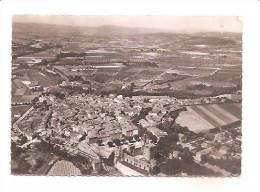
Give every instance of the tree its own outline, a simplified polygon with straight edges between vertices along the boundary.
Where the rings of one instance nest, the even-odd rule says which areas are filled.
[[[32,104],[34,105],[40,100],[38,99],[40,98],[36,97],[32,100]]]
[[[16,144],[12,142],[11,145],[11,152],[12,158],[14,158],[18,156],[22,153],[22,149],[16,146]]]
[[[35,171],[41,167],[43,165],[44,161],[43,159],[36,159],[36,163],[33,168],[34,172]]]
[[[151,140],[153,143],[157,143],[158,139],[154,134],[151,138]]]
[[[177,133],[173,133],[169,135],[168,138],[170,140],[175,144],[177,144],[175,143],[179,141],[179,137]]]
[[[31,165],[23,158],[17,160],[18,166],[16,169],[12,169],[12,173],[17,174],[28,174],[30,169],[31,169]]]
[[[201,158],[201,163],[206,163],[207,161],[207,156],[206,155],[202,155]]]
[[[127,138],[130,142],[134,140],[133,136],[130,136]]]
[[[28,140],[26,136],[22,136],[20,140],[19,144],[21,144],[21,145],[27,142]]]
[[[144,135],[147,131],[147,129],[145,128],[140,127],[138,131],[139,136],[141,137],[145,136]]]
[[[157,143],[158,140],[156,136],[155,135],[154,136],[152,132],[148,131],[147,134],[148,138],[154,143]]]
[[[113,147],[114,145],[112,144],[114,143],[110,141],[107,143],[109,147]]]
[[[188,174],[188,175],[195,176],[217,176],[219,175],[210,169],[206,167],[200,165],[194,162],[195,163],[190,164],[184,163],[182,163],[182,172],[184,172]]]
[[[122,145],[121,144],[121,141],[118,139],[114,139],[113,142],[118,146]]]
[[[139,135],[135,134],[137,135],[134,135],[134,139],[137,141],[140,141]]]
[[[50,152],[53,148],[54,147],[50,144],[44,141],[41,141],[41,143],[39,143],[38,148],[43,152]]]
[[[158,152],[156,152],[154,156],[154,158],[156,161],[156,162],[158,165],[162,163],[167,159]]]
[[[100,138],[97,142],[97,143],[100,147],[102,144],[102,140]]]
[[[156,175],[160,173],[160,167],[158,166],[154,166],[151,170],[151,175]]]
[[[106,165],[113,166],[114,166],[114,162],[115,154],[113,151],[109,156],[106,162],[108,164]]]
[[[158,142],[157,147],[157,151],[163,155],[168,157],[171,152],[176,148],[176,143],[179,139],[178,136],[179,135],[175,133],[171,133],[173,134],[163,137],[162,136]]]
[[[188,148],[184,148],[183,152],[180,154],[181,157],[184,163],[191,164],[195,161],[194,160],[192,152],[190,152]]]
[[[182,165],[180,161],[181,160],[175,159],[169,159],[171,160],[167,160],[166,163],[162,164],[160,167],[161,172],[167,175],[175,175],[181,173],[182,169]]]
[[[142,119],[144,119],[146,115],[147,117],[148,113],[153,109],[150,107],[146,107],[148,108],[142,108],[139,115],[139,120]]]

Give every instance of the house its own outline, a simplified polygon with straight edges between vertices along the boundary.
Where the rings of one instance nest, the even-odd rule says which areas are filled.
[[[122,130],[122,133],[127,136],[131,136],[139,134],[138,133],[138,129],[133,123],[129,122],[124,122],[120,121],[120,125]]]
[[[122,161],[126,163],[127,164],[123,164],[126,165],[131,166],[129,167],[137,171],[143,172],[143,171],[147,174],[149,173],[151,168],[151,164],[150,161],[145,158],[141,155],[135,156],[136,157],[131,156],[126,153],[124,153],[122,159]]]

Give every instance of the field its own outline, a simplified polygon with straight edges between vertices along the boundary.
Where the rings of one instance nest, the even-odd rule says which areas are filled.
[[[123,83],[136,83],[146,86],[137,86],[136,91],[150,92],[148,94],[177,95],[181,95],[181,98],[202,97],[226,94],[231,94],[241,89],[242,59],[242,35],[239,33],[205,33],[183,34],[173,33],[141,33],[128,29],[125,31],[120,28],[110,26],[107,31],[103,34],[103,30],[107,30],[106,27],[101,30],[86,28],[71,27],[42,25],[28,24],[20,24],[16,23],[13,30],[16,44],[24,41],[30,43],[24,40],[34,36],[34,34],[38,34],[38,38],[45,42],[58,42],[63,52],[68,51],[74,53],[81,53],[83,52],[87,54],[84,58],[79,56],[62,58],[51,65],[58,68],[61,67],[67,76],[78,76],[91,81],[100,83],[106,86],[112,86],[111,81],[120,81]],[[45,87],[55,85],[60,82],[59,77],[42,72],[36,65],[28,74],[28,79],[38,81]],[[54,57],[58,52],[58,48],[53,48],[27,56],[48,57]],[[90,65],[99,67],[94,70],[70,71],[69,69],[83,68]],[[167,71],[175,71],[177,75],[167,74]],[[102,65],[114,66],[115,64],[121,67],[102,67]],[[138,82],[144,81],[152,83],[147,85]],[[25,37],[21,34],[32,34]],[[43,33],[48,29],[48,34]],[[161,85],[162,89],[158,89]]]
[[[205,82],[210,83],[214,85],[215,84],[225,85],[231,84],[235,85],[239,83],[240,83],[241,77],[241,73],[232,72],[228,71],[229,72],[221,70],[214,74],[210,76],[200,78],[196,79],[196,80]]]
[[[70,162],[62,160],[57,162],[56,162],[50,170],[48,174],[48,176],[72,176],[81,175],[81,171],[74,165]]]
[[[45,72],[42,72],[38,70],[31,70],[27,72],[28,77],[30,81],[38,81],[40,85],[44,86],[45,87],[52,86],[62,82],[62,79],[57,75],[46,74]]]
[[[186,111],[182,112],[178,118],[177,117],[176,123],[180,124],[180,125],[188,127],[190,130],[196,133],[207,131],[216,127],[221,127],[241,120],[241,104],[235,103],[231,103],[227,104],[219,104],[199,105],[188,106]]]
[[[23,77],[19,77],[13,80],[12,87],[13,85],[13,91],[18,88],[26,88],[26,86],[20,81],[38,81],[39,83],[39,85],[46,87],[50,86],[55,85],[62,82],[63,79],[60,76],[52,74],[49,73],[44,70],[40,70],[39,68],[35,68],[31,69],[25,69],[17,71],[17,73]]]
[[[19,106],[12,106],[11,113],[12,111],[12,120],[13,122],[19,118],[20,116],[21,115],[27,110],[31,107],[27,105],[21,105]]]

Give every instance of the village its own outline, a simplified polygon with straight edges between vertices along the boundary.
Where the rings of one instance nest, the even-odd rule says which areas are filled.
[[[139,33],[133,30],[131,35],[127,34],[132,30],[127,29],[124,35],[117,35],[117,27],[108,28],[113,35],[91,33],[95,28],[86,31],[82,28],[25,23],[14,23],[12,51],[12,96],[11,105],[12,113],[11,144],[12,158],[11,165],[13,174],[44,175],[57,175],[154,176],[239,176],[241,171],[241,125],[242,115],[241,34],[231,33],[179,34],[169,33]],[[53,31],[51,36],[41,31]]]
[[[202,161],[205,167],[216,174],[232,175],[233,173],[207,163],[215,160],[226,158],[237,159],[242,158],[239,156],[241,141],[240,129],[232,128],[239,124],[239,121],[232,123],[235,125],[227,126],[224,130],[212,129],[206,133],[195,133],[184,129],[176,130],[178,126],[175,122],[180,113],[185,113],[185,106],[182,106],[178,100],[169,97],[161,98],[138,97],[130,98],[117,95],[102,96],[83,94],[70,95],[62,99],[52,94],[46,93],[39,97],[32,107],[32,109],[22,120],[18,120],[13,127],[13,132],[17,132],[15,137],[13,133],[13,142],[19,143],[20,148],[25,149],[38,142],[46,143],[69,156],[83,156],[91,169],[91,174],[103,170],[109,171],[108,167],[113,170],[114,166],[123,173],[135,174],[138,175],[163,174],[167,175],[167,173],[156,172],[156,168],[161,167],[163,170],[163,165],[159,165],[162,158],[167,154],[167,162],[170,159],[181,159],[183,151],[187,150],[193,161],[199,165]],[[169,151],[168,146],[162,146],[170,144],[178,146]],[[231,157],[224,157],[231,150],[233,151]],[[175,136],[175,139],[165,143],[167,139]],[[234,141],[229,138],[235,138]],[[217,146],[221,142],[221,146]],[[176,173],[180,172],[176,169]]]

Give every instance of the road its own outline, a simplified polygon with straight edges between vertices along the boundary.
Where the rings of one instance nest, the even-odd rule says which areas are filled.
[[[42,142],[36,138],[32,140],[30,140],[26,143],[20,146],[21,149],[22,147],[22,149],[27,147],[28,146],[33,143]]]
[[[25,110],[25,113],[19,118],[14,122],[13,126],[14,126],[26,117],[34,108],[32,105],[26,112]]]
[[[192,76],[192,77],[177,81],[179,82],[184,81],[188,81],[197,79],[207,77],[214,75],[220,70],[222,69],[220,68],[211,68],[216,70],[214,70],[214,71],[208,74],[204,75]]]
[[[214,71],[210,73],[203,75],[191,75],[187,73],[188,74],[183,74],[185,75],[189,75],[190,77],[180,80],[174,81],[172,82],[181,82],[193,80],[200,78],[208,77],[216,74],[217,72],[221,70],[221,68],[211,67],[200,67],[203,68],[210,69],[214,69]],[[159,79],[165,74],[172,70],[175,70],[172,68],[167,69],[165,72],[164,72],[157,76],[157,79]],[[154,80],[152,80],[148,82],[144,85],[142,86],[145,87],[150,84],[154,82]],[[193,68],[191,67],[181,67],[184,68]],[[182,66],[178,66],[176,67],[180,67]]]
[[[15,130],[24,135],[28,138],[30,137],[22,131],[21,130],[18,126],[17,123],[18,123],[26,117],[34,108],[32,105],[23,115],[14,122],[12,126],[12,130]]]

